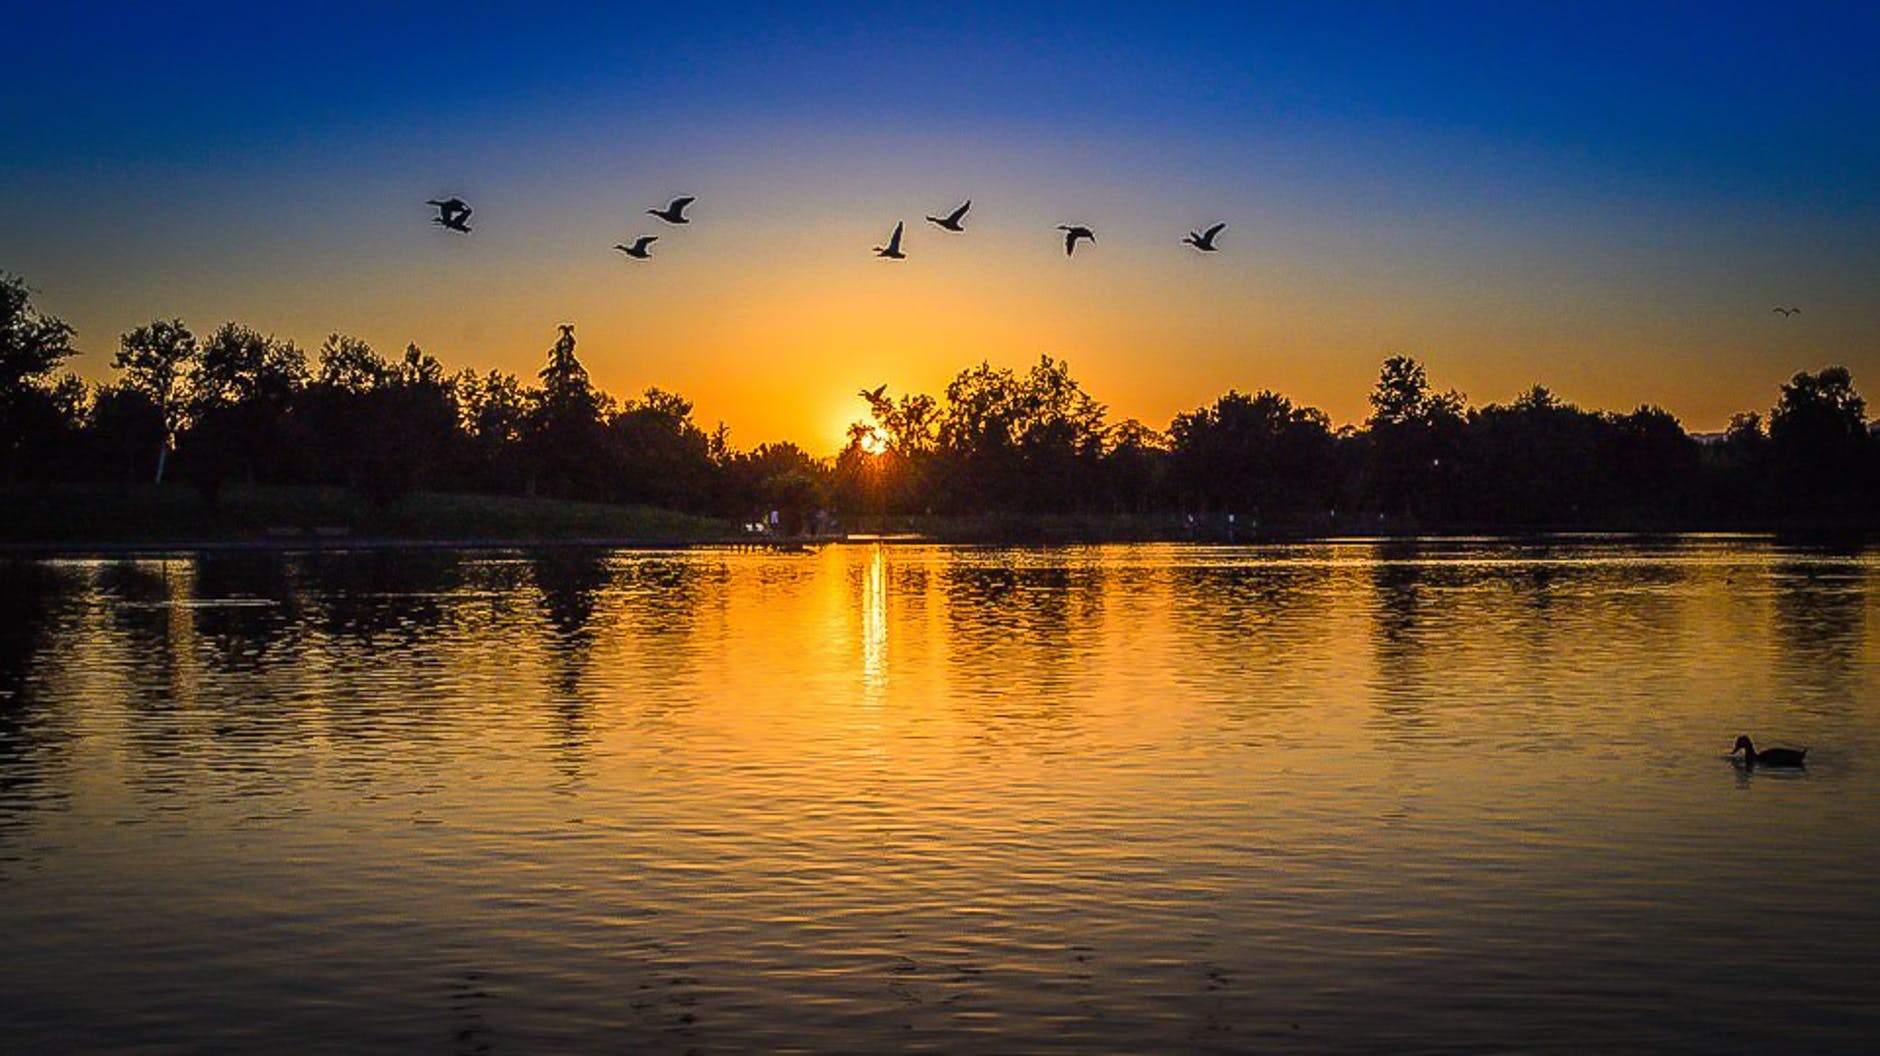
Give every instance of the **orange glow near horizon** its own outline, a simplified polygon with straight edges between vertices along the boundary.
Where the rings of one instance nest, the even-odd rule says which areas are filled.
[[[153,244],[87,260],[73,279],[30,258],[5,262],[39,288],[38,304],[78,326],[84,355],[72,364],[88,380],[107,381],[118,334],[151,319],[180,316],[201,335],[229,318],[293,340],[311,353],[330,332],[352,333],[394,358],[409,341],[434,354],[450,369],[503,370],[532,383],[562,323],[577,324],[578,352],[597,385],[625,400],[655,386],[686,396],[708,430],[721,421],[740,448],[789,439],[816,455],[834,454],[867,413],[858,389],[942,394],[948,380],[983,360],[1020,371],[1044,355],[1064,360],[1111,420],[1162,427],[1230,390],[1271,389],[1322,409],[1338,424],[1362,422],[1380,361],[1399,352],[1426,364],[1433,385],[1459,389],[1476,405],[1508,401],[1533,383],[1591,409],[1629,410],[1645,402],[1674,412],[1691,431],[1721,429],[1734,411],[1767,409],[1794,372],[1841,362],[1854,372],[1857,385],[1880,386],[1879,325],[1860,277],[1794,256],[1764,255],[1765,236],[1749,231],[1725,248],[1731,267],[1678,249],[1676,218],[1602,214],[1597,204],[1573,203],[1556,217],[1480,209],[1454,200],[1383,212],[1364,187],[1280,187],[1205,168],[1173,186],[1145,162],[1115,165],[1095,176],[1069,162],[1048,166],[997,140],[952,154],[878,135],[825,144],[850,155],[893,157],[835,177],[822,153],[780,135],[723,152],[719,179],[661,181],[659,192],[623,190],[629,177],[607,172],[493,182],[477,190],[477,231],[457,237],[423,227],[424,212],[386,186],[303,244],[231,254],[224,250],[262,220],[246,213],[202,230],[155,231]],[[700,196],[687,228],[666,228],[638,211],[676,184]],[[1204,256],[1178,243],[1181,232],[1226,218],[1220,253]],[[926,224],[922,217],[971,196],[974,206],[963,235]],[[1067,260],[1054,223],[1075,220],[1092,225],[1099,239]],[[606,247],[636,233],[659,233],[653,261],[633,262]],[[1767,290],[1807,286],[1805,314],[1771,315]],[[906,261],[871,256],[898,218],[907,222]],[[561,202],[600,203],[601,221]]]

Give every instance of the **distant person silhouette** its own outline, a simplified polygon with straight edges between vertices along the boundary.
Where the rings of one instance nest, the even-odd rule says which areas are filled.
[[[1213,225],[1202,232],[1191,231],[1182,241],[1202,252],[1215,252],[1219,249],[1214,243],[1215,238],[1226,226],[1225,221]]]
[[[1080,225],[1058,225],[1057,229],[1066,232],[1065,239],[1066,256],[1071,256],[1074,252],[1078,239],[1084,239],[1094,243],[1095,239],[1094,232],[1086,226]]]
[[[689,224],[690,220],[684,215],[686,208],[696,201],[696,196],[682,196],[674,198],[664,209],[648,209],[646,212],[670,224],[679,225]]]
[[[905,255],[901,249],[901,243],[904,227],[904,221],[898,221],[886,246],[873,248],[878,257],[897,260],[905,259]]]
[[[943,218],[929,215],[925,218],[930,222],[942,228],[952,232],[963,232],[962,219],[973,203],[969,199]]]
[[[657,241],[659,236],[640,236],[630,245],[616,244],[613,248],[621,251],[629,257],[639,260],[650,260],[650,243]]]

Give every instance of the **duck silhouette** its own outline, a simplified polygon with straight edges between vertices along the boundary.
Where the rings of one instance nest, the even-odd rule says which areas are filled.
[[[471,230],[466,223],[473,210],[461,198],[452,197],[442,200],[435,199],[427,200],[426,204],[436,207],[440,214],[432,219],[432,222],[451,230],[467,233]]]
[[[1219,249],[1214,243],[1215,238],[1226,226],[1225,222],[1219,222],[1200,232],[1192,231],[1185,237],[1181,241],[1203,252],[1214,252]]]
[[[875,253],[878,257],[897,260],[905,259],[905,255],[901,249],[901,243],[904,227],[904,221],[898,221],[886,246],[873,248]]]
[[[690,220],[684,214],[685,209],[697,200],[695,196],[682,196],[674,198],[664,209],[648,209],[646,212],[668,223],[678,225],[688,224]]]
[[[963,232],[962,219],[973,203],[968,199],[949,214],[943,217],[938,217],[931,215],[925,216],[928,221],[946,230],[954,232]]]
[[[639,236],[631,245],[621,244],[616,244],[613,248],[621,251],[628,256],[638,260],[650,260],[650,244],[658,240],[658,236]]]
[[[1740,750],[1743,754],[1743,764],[1749,767],[1764,766],[1786,768],[1797,768],[1804,767],[1807,748],[1796,749],[1790,748],[1773,748],[1758,752],[1748,735],[1740,735],[1736,740],[1731,752],[1733,756]]]
[[[1094,232],[1086,226],[1080,225],[1058,225],[1057,229],[1066,232],[1065,239],[1066,256],[1072,255],[1080,238],[1095,242]]]

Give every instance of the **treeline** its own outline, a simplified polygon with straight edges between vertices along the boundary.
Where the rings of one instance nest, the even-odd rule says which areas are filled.
[[[595,388],[577,356],[573,329],[565,326],[533,382],[499,372],[451,371],[415,345],[389,360],[359,340],[335,333],[314,354],[231,321],[200,338],[178,320],[158,320],[121,335],[111,382],[90,386],[60,369],[75,352],[71,327],[35,311],[20,280],[0,277],[0,444],[7,483],[185,481],[212,497],[227,483],[344,485],[380,503],[417,490],[536,495],[655,506],[740,519],[776,509],[785,531],[809,525],[820,508],[848,518],[927,514],[1195,514],[1309,529],[1598,526],[1677,527],[1799,523],[1871,524],[1880,509],[1880,449],[1848,372],[1839,366],[1793,376],[1769,412],[1737,414],[1725,436],[1700,443],[1668,412],[1648,405],[1626,413],[1580,410],[1537,385],[1510,403],[1471,407],[1461,393],[1434,390],[1418,362],[1403,356],[1385,360],[1363,425],[1334,428],[1325,413],[1269,391],[1229,393],[1156,429],[1133,420],[1114,423],[1061,362],[1046,356],[1024,373],[982,364],[959,373],[940,396],[863,391],[869,412],[834,459],[816,459],[790,442],[734,450],[722,425],[708,432],[693,420],[691,402],[657,388],[623,401]]]

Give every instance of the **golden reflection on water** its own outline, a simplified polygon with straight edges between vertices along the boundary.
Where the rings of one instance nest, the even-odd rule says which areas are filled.
[[[886,551],[881,543],[873,543],[870,548],[866,566],[862,604],[862,641],[863,681],[871,702],[878,702],[888,685],[888,636],[886,566]]]
[[[473,1038],[530,1047],[1217,1050],[1547,1047],[1568,1026],[1585,1041],[1654,1048],[1725,1027],[1753,1039],[1771,1006],[1820,1025],[1831,1048],[1880,1005],[1871,878],[1880,870],[1879,749],[1880,564],[1872,554],[1794,550],[1759,541],[1689,539],[1638,543],[1354,543],[1262,548],[1110,547],[1045,550],[872,546],[766,551],[210,555],[194,559],[13,563],[0,573],[0,927],[16,950],[0,967],[7,1031],[26,1050],[137,1042],[242,1046],[269,1032],[344,1046],[421,1047],[450,1032],[476,992]],[[1814,745],[1805,776],[1738,775],[1721,757],[1738,732]],[[79,1028],[69,1009],[104,980],[111,997]],[[1782,847],[1780,869],[1742,847]]]

